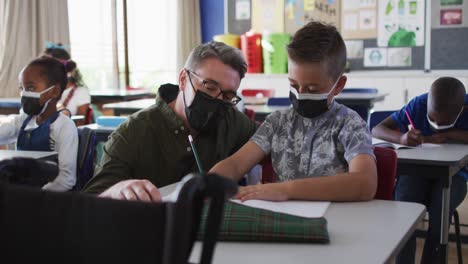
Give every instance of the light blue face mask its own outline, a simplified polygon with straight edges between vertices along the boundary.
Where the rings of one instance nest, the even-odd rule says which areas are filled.
[[[457,117],[452,124],[446,125],[439,125],[435,123],[435,122],[430,119],[428,114],[426,115],[427,119],[427,120],[432,128],[435,130],[444,130],[449,129],[455,126],[455,125],[462,113],[464,109],[464,107],[463,106]]]

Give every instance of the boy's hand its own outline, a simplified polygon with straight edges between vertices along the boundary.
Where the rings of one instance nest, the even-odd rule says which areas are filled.
[[[288,200],[286,192],[284,188],[285,185],[281,183],[271,183],[267,184],[262,184],[252,185],[244,187],[240,187],[238,192],[234,199],[239,199],[243,201],[255,199],[259,200],[280,201],[284,201]]]
[[[426,143],[430,143],[439,144],[444,143],[446,142],[448,138],[446,134],[444,133],[436,133],[431,136],[424,137],[424,142]]]
[[[410,129],[408,132],[400,136],[400,144],[410,146],[415,146],[420,145],[423,141],[423,137],[420,130],[414,129]]]

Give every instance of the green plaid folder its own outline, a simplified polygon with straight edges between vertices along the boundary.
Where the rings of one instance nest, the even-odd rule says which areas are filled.
[[[224,217],[218,239],[220,241],[239,241],[262,242],[284,242],[307,243],[328,243],[329,239],[327,227],[327,222],[325,218],[307,218],[255,208],[231,202],[225,202]],[[202,239],[205,229],[207,207],[205,206],[202,216],[200,230],[199,228],[198,239]]]

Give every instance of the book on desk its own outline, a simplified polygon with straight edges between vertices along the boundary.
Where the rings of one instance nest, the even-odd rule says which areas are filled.
[[[425,148],[432,148],[441,147],[441,145],[437,144],[428,143],[424,143],[417,146],[411,146],[394,143],[375,138],[373,138],[372,141],[373,146],[379,147],[388,148],[396,150],[405,149]]]

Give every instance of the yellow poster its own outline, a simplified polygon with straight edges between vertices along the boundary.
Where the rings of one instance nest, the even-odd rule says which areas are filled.
[[[315,0],[304,0],[304,10],[307,11],[314,11],[315,7]]]
[[[286,9],[284,14],[285,32],[290,34],[294,34],[298,29],[309,22],[314,21],[319,21],[335,25],[339,30],[340,26],[340,0],[285,0],[285,7]]]

